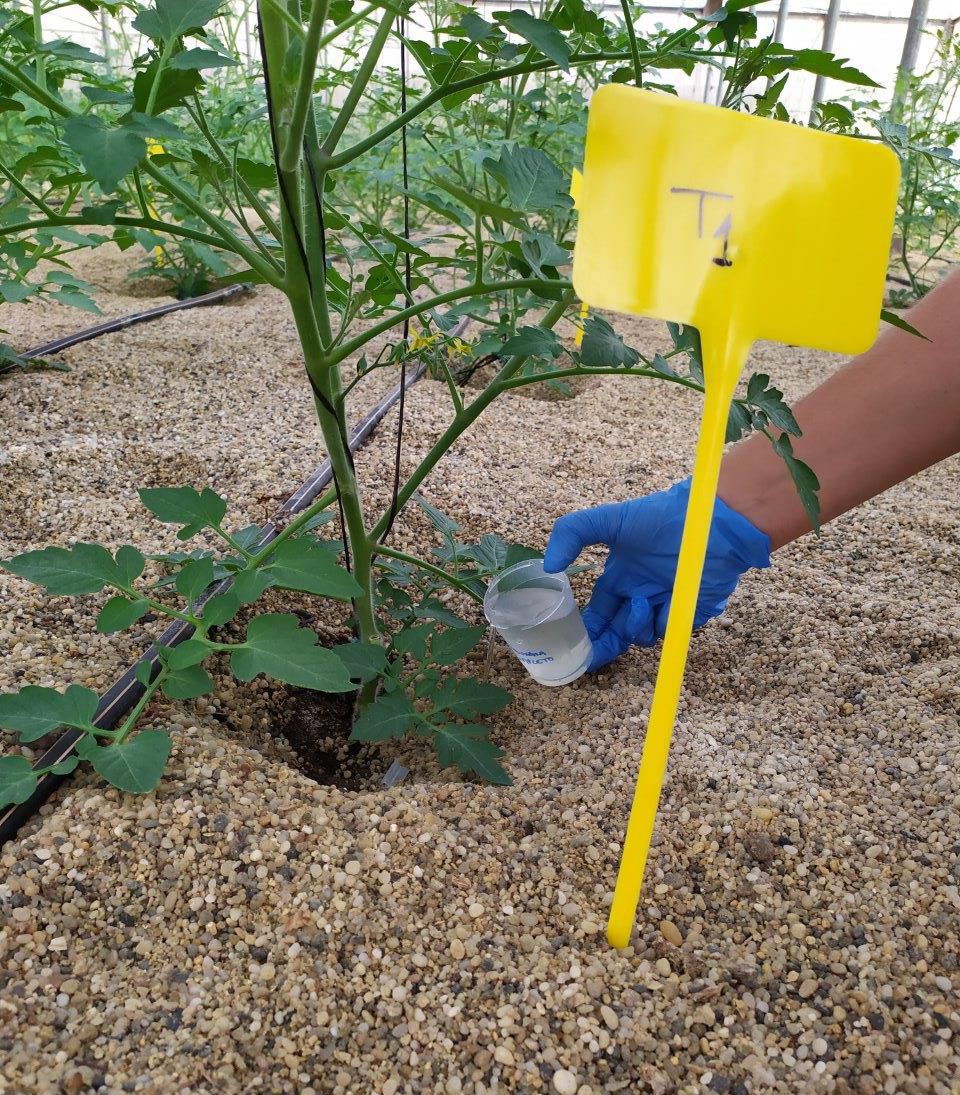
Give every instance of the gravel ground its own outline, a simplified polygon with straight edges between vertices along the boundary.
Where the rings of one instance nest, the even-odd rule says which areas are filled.
[[[695,639],[634,947],[618,953],[605,945],[603,931],[656,665],[656,651],[634,651],[607,672],[559,690],[538,689],[501,648],[491,673],[518,700],[492,723],[515,780],[509,789],[462,784],[413,745],[401,753],[415,777],[388,792],[375,787],[393,753],[374,754],[366,790],[346,791],[306,780],[270,732],[284,693],[262,681],[229,684],[210,702],[158,705],[150,720],[173,729],[172,766],[155,795],[128,798],[81,774],[0,858],[0,1090],[15,1093],[427,1093],[431,1095],[805,1092],[957,1095],[960,968],[958,646],[958,461],[945,463],[778,555],[773,570],[747,577],[727,614]],[[232,499],[236,524],[261,518],[321,459],[291,325],[277,296],[261,292],[238,304],[175,316],[69,351],[73,373],[19,376],[1,383],[0,552],[91,538],[156,548],[170,544],[169,530],[144,517],[135,487],[188,482],[210,484]],[[681,392],[604,378],[562,403],[505,397],[430,480],[425,494],[475,535],[488,531],[539,544],[560,512],[665,486],[688,469],[698,404]],[[78,682],[103,689],[137,649],[134,641],[93,632],[98,598],[43,600],[21,581],[0,576],[0,686]],[[824,354],[763,347],[755,357],[795,397],[837,366]],[[409,397],[409,461],[437,437],[448,415],[445,388],[426,381]],[[82,316],[54,307],[6,309],[7,340],[24,347],[83,324]],[[384,426],[357,461],[380,501],[387,483],[393,430]],[[149,305],[112,272],[100,276],[104,309],[114,315]],[[400,546],[425,535],[422,518],[412,513],[397,532]],[[661,329],[638,324],[635,339],[653,348]]]

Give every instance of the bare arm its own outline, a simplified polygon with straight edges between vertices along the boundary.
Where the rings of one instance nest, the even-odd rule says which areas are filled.
[[[855,358],[793,407],[804,436],[794,441],[794,453],[811,466],[821,482],[822,522],[828,521],[929,466],[960,451],[960,272],[952,274],[905,315],[909,322],[932,341],[926,342],[892,327],[884,332],[871,349]],[[754,436],[733,447],[724,458],[718,490],[723,501],[769,535],[775,549],[810,531],[810,524],[785,466],[763,436]]]

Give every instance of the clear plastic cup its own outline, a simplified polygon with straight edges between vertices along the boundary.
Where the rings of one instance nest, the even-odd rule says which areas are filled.
[[[491,581],[484,599],[485,616],[537,682],[547,686],[560,686],[575,680],[585,672],[590,661],[592,647],[566,575],[546,573],[541,559],[529,559],[521,562],[503,571]]]

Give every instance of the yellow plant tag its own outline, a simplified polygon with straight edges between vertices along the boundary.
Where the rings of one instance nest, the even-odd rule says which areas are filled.
[[[681,689],[714,504],[730,403],[753,340],[762,338],[850,354],[865,350],[876,338],[899,182],[898,160],[887,147],[617,85],[600,88],[591,101],[583,175],[575,177],[573,188],[579,219],[573,266],[573,285],[585,305],[694,325],[701,333],[706,390],[688,508],[665,638],[607,931],[612,946],[627,947],[632,932]]]

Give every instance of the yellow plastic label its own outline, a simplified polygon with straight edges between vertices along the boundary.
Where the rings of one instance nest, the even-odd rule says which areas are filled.
[[[763,338],[851,354],[866,349],[876,337],[899,181],[899,164],[893,152],[881,146],[617,85],[600,88],[591,101],[583,175],[574,177],[573,192],[579,216],[572,282],[585,305],[694,325],[701,333],[706,390],[690,494],[667,627],[606,935],[614,947],[629,945],[677,711],[714,506],[730,402],[753,340]]]

